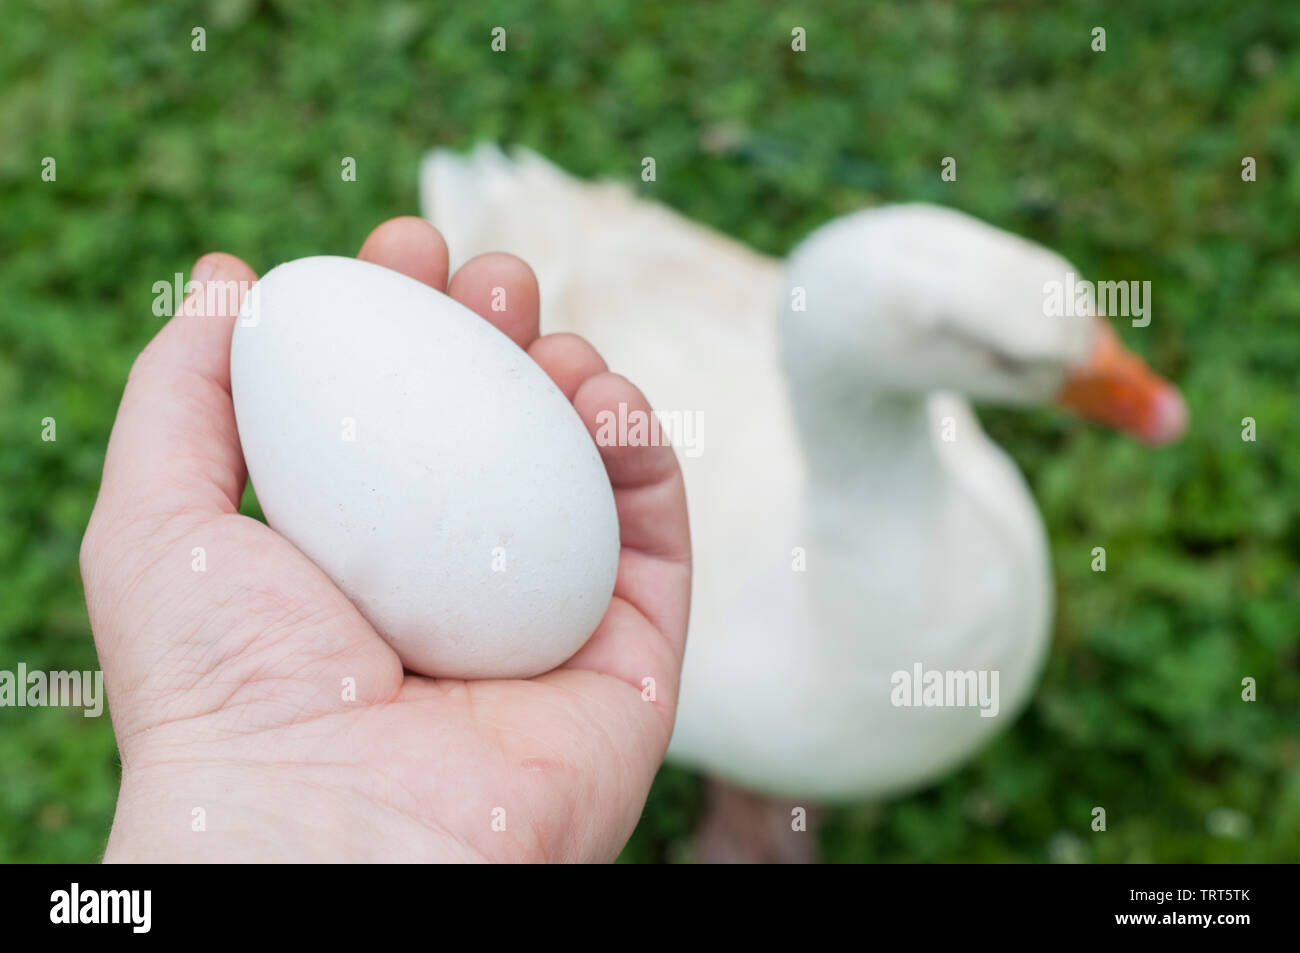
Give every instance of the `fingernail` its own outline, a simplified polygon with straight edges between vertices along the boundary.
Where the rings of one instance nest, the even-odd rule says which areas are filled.
[[[200,283],[204,283],[210,280],[214,277],[217,270],[217,263],[213,255],[205,255],[196,262],[192,269],[191,276],[191,280]]]

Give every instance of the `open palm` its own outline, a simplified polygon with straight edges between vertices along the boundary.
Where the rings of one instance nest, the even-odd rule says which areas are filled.
[[[460,681],[408,675],[392,650],[321,570],[270,528],[237,512],[246,481],[229,388],[229,345],[238,302],[172,318],[133,366],[109,445],[101,490],[82,546],[82,574],[123,765],[122,787],[106,860],[609,860],[631,834],[671,733],[689,602],[690,556],[683,484],[674,454],[666,447],[601,447],[617,503],[623,546],[613,600],[595,635],[561,668],[529,680]],[[593,347],[573,335],[538,336],[538,289],[530,268],[509,255],[485,255],[466,264],[448,284],[448,255],[440,234],[420,219],[395,219],[373,231],[358,256],[442,289],[504,331],[550,375],[594,432],[597,412],[618,406],[649,410],[637,388],[609,371]],[[213,253],[195,265],[195,281],[252,282],[256,275],[237,258]],[[491,310],[492,289],[504,286],[510,311]]]

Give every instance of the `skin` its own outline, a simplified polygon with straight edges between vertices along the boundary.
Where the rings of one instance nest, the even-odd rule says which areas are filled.
[[[561,668],[533,679],[466,682],[407,674],[393,652],[331,581],[287,540],[237,510],[247,480],[230,397],[229,346],[238,303],[210,315],[177,314],[153,339],[132,368],[109,443],[100,493],[83,542],[80,566],[124,771],[105,861],[610,861],[632,834],[673,725],[689,602],[690,547],[682,476],[670,447],[600,447],[615,495],[623,544],[614,596],[600,627],[580,652]],[[449,281],[446,242],[427,222],[406,217],[385,222],[368,237],[358,257],[407,274],[453,296],[505,332],[553,378],[592,432],[602,409],[650,409],[638,389],[613,373],[589,343],[571,334],[538,335],[538,285],[528,265],[510,255],[490,254],[471,260]],[[213,253],[195,263],[194,281],[253,281],[255,272],[234,256]],[[507,312],[490,310],[494,287],[506,288]],[[192,569],[193,548],[205,548],[206,571]],[[356,701],[344,701],[342,685],[354,678]],[[654,678],[654,701],[642,693],[645,678]]]

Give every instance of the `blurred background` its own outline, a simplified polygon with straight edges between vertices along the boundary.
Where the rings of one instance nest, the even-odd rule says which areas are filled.
[[[1119,325],[1125,340],[1185,390],[1193,429],[1177,447],[1158,453],[1051,412],[981,412],[989,432],[1025,470],[1052,536],[1058,605],[1053,654],[1032,705],[1009,732],[944,782],[903,799],[832,811],[822,832],[824,856],[835,861],[1280,861],[1300,859],[1300,230],[1300,5],[1167,1],[1107,5],[1016,2],[780,3],[734,0],[671,7],[634,1],[526,3],[312,5],[244,0],[181,5],[6,0],[0,57],[0,670],[96,668],[77,566],[79,542],[97,490],[106,440],[131,360],[157,330],[152,287],[215,248],[240,255],[259,271],[306,254],[351,254],[382,218],[417,213],[417,166],[426,149],[489,140],[527,145],[579,176],[612,178],[768,252],[781,255],[818,223],[855,208],[910,199],[948,204],[1059,250],[1087,275],[1152,280],[1155,319],[1145,332]],[[95,861],[103,853],[120,773],[110,722],[67,709],[0,709],[0,861]],[[671,767],[661,772],[625,861],[689,861],[689,834],[703,809],[700,779]],[[1111,569],[1099,587],[1086,554],[1104,538]],[[1105,836],[1080,835],[1095,804],[1109,811]],[[939,159],[960,156],[958,182],[940,182]],[[658,181],[639,181],[641,156],[656,156]],[[790,54],[792,27],[807,29],[807,53]],[[1258,702],[1240,701],[1242,676],[1258,680]],[[341,157],[356,157],[357,182],[340,181]],[[495,26],[507,28],[508,53],[490,51]],[[1241,181],[1241,158],[1256,158],[1258,182]],[[57,418],[57,442],[40,440],[43,417]],[[41,181],[42,157],[57,158],[57,181]],[[1090,51],[1094,26],[1106,28],[1107,52]],[[191,51],[192,28],[206,29],[206,53]],[[1240,439],[1245,416],[1257,420],[1257,442]]]

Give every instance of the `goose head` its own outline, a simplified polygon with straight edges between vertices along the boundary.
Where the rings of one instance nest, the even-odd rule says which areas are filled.
[[[954,391],[978,401],[1012,404],[1056,403],[1154,444],[1172,441],[1185,429],[1187,414],[1180,392],[1122,346],[1109,321],[1086,299],[1076,299],[1072,292],[1083,280],[1076,269],[1055,253],[956,211],[929,205],[899,205],[855,213],[833,221],[811,234],[791,255],[787,267],[787,300],[782,321],[782,358],[800,419],[829,407],[923,395],[934,390]]]

